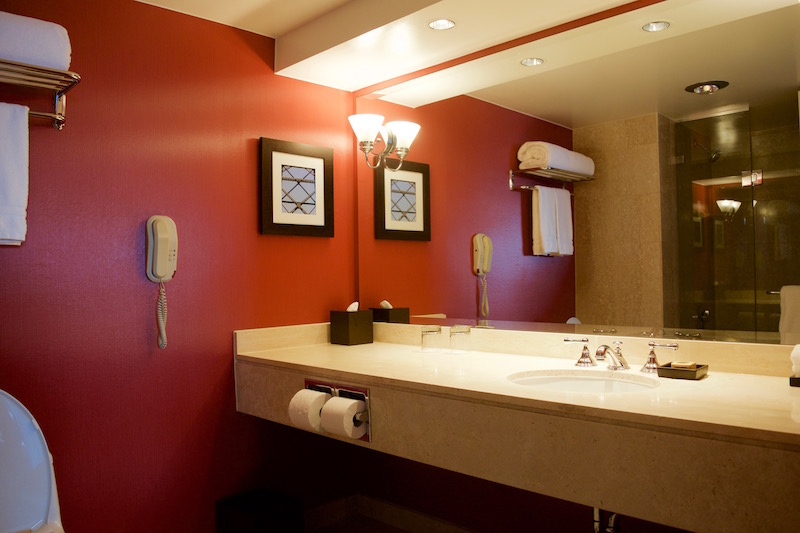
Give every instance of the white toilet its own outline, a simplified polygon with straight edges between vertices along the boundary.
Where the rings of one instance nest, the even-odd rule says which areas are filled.
[[[52,461],[46,442],[39,426],[32,415],[19,401],[4,391],[0,390],[0,533],[63,533]]]

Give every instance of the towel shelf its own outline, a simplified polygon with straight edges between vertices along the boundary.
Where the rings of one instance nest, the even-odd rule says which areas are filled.
[[[510,176],[522,174],[527,174],[550,179],[571,183],[589,181],[593,180],[594,176],[559,169],[551,167],[540,167],[536,168],[515,170],[510,170]]]
[[[519,170],[509,170],[509,190],[513,191],[526,190],[531,190],[533,187],[525,185],[514,185],[514,177],[523,174],[536,176],[559,181],[566,183],[574,183],[594,180],[593,176],[585,175],[546,167],[542,168]]]
[[[28,114],[34,118],[51,120],[55,129],[61,130],[65,123],[66,93],[82,80],[80,75],[74,72],[54,69],[0,59],[0,83],[5,83],[20,86],[54,91],[54,113],[32,111]]]

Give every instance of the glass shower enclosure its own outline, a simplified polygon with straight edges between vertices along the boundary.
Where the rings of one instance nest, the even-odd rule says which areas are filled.
[[[730,332],[749,332],[754,341],[779,342],[780,290],[783,285],[800,285],[800,128],[797,100],[678,123],[675,128],[675,198],[677,214],[676,236],[663,235],[663,239],[675,241],[663,250],[677,255],[677,275],[675,280],[665,280],[665,290],[669,283],[676,284],[677,304],[672,312],[665,312],[665,326],[686,330],[716,330],[717,336]]]

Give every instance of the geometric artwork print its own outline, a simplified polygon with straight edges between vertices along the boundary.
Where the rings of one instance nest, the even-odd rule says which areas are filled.
[[[316,214],[316,192],[315,169],[290,165],[281,165],[282,195],[282,212],[287,213],[312,214]]]
[[[405,221],[412,222],[416,220],[416,209],[417,205],[416,192],[416,182],[395,179],[391,179],[391,216],[393,221]]]

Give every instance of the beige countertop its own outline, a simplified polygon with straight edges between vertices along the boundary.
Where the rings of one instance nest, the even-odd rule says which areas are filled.
[[[370,441],[354,440],[323,432],[322,436],[537,493],[693,531],[792,531],[800,520],[800,509],[794,505],[800,476],[800,388],[789,387],[787,370],[790,347],[692,341],[680,343],[679,352],[657,352],[660,361],[692,360],[709,365],[709,376],[698,381],[668,379],[638,372],[648,352],[647,338],[623,337],[625,355],[632,369],[615,372],[615,377],[633,381],[649,380],[657,386],[632,392],[596,393],[522,386],[507,379],[520,372],[582,372],[597,377],[610,373],[603,364],[585,370],[574,366],[582,346],[564,342],[564,333],[471,330],[469,353],[424,353],[419,350],[420,326],[374,324],[375,343],[352,346],[330,345],[327,323],[237,331],[233,336],[238,411],[290,426],[287,407],[297,391],[310,381],[370,390]],[[591,352],[609,338],[588,335]],[[621,456],[636,460],[597,460]],[[443,327],[441,341],[450,333]]]
[[[718,372],[711,369],[707,378],[697,381],[662,378],[639,372],[641,364],[630,361],[632,369],[614,372],[614,378],[634,380],[653,380],[654,388],[631,392],[610,393],[572,392],[519,385],[507,379],[512,374],[534,370],[579,371],[598,377],[609,374],[603,362],[592,368],[576,368],[572,359],[486,352],[451,353],[445,352],[423,353],[417,346],[382,342],[352,346],[320,344],[282,348],[238,351],[239,360],[307,372],[309,376],[334,378],[358,385],[391,387],[526,410],[532,410],[576,418],[603,420],[616,424],[657,427],[662,431],[696,434],[707,437],[789,449],[800,450],[800,388],[789,387],[787,378]]]

